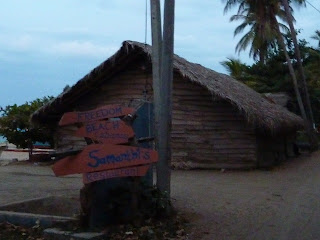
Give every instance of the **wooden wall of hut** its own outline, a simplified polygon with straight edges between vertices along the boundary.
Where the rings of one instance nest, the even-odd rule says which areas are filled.
[[[253,128],[249,127],[237,108],[225,101],[214,98],[209,91],[200,86],[189,81],[176,74],[174,81],[174,94],[172,138],[173,165],[179,168],[247,168],[256,167],[256,138]]]
[[[284,161],[289,157],[294,157],[295,153],[294,146],[295,134],[291,134],[283,135],[279,134],[275,136],[270,136],[262,134],[257,133],[257,165],[259,168],[264,167],[270,167],[280,163]]]
[[[284,143],[285,143],[283,138],[275,138],[263,136],[258,136],[257,139],[257,151],[258,163],[258,167],[269,167],[283,160],[285,155],[285,147]]]
[[[187,80],[182,78],[177,72],[174,74],[172,142],[172,166],[179,168],[247,168],[256,167],[257,163],[256,148],[256,138],[254,130],[247,125],[244,118],[235,107],[225,101],[214,99],[210,92],[202,87]],[[95,86],[95,89],[89,94],[83,97],[77,102],[77,106],[74,110],[81,111],[88,110],[108,104],[122,104],[128,106],[132,106],[138,102],[142,102],[145,98],[144,93],[145,87],[147,87],[147,99],[152,100],[153,96],[152,87],[152,78],[151,71],[145,72],[146,68],[140,60],[129,66],[123,71],[108,79],[100,86]],[[84,141],[77,142],[74,138],[66,137],[69,133],[62,128],[57,139],[64,139],[63,142],[57,144],[58,148],[64,145],[80,144],[79,147],[83,146]],[[74,142],[66,143],[68,139]]]

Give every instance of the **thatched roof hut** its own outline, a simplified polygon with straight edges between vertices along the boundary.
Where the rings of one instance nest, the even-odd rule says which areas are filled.
[[[290,101],[292,101],[291,97],[286,93],[284,92],[277,92],[275,93],[263,93],[264,96],[273,103],[275,103],[285,108],[288,108],[288,105]]]
[[[208,103],[200,105],[198,111],[205,110],[214,112],[216,111],[214,103],[222,103],[225,105],[218,105],[223,109],[230,108],[230,114],[234,114],[236,108],[237,113],[237,119],[248,129],[255,135],[255,147],[256,149],[257,136],[266,136],[271,139],[275,137],[283,136],[284,139],[291,135],[298,129],[302,127],[302,119],[298,116],[290,112],[281,106],[273,103],[249,87],[227,75],[219,73],[198,64],[192,63],[174,54],[174,99],[176,96],[178,102],[184,101],[192,104],[205,101]],[[108,92],[108,86],[116,85],[121,89],[127,80],[120,84],[121,77],[127,69],[135,69],[134,77],[138,78],[136,72],[139,72],[142,86],[145,81],[146,75],[152,82],[151,75],[151,46],[140,43],[131,41],[125,41],[117,52],[81,79],[73,86],[34,113],[31,118],[34,123],[56,123],[60,118],[64,112],[71,111],[79,107],[79,102],[84,98],[93,98],[92,93],[93,89],[103,89]],[[175,112],[182,114],[183,109],[173,106],[173,117],[175,122],[175,114]],[[184,161],[188,161],[189,151],[177,151],[182,153]],[[194,108],[190,107],[186,114],[191,117]],[[175,123],[173,121],[173,138],[175,138]],[[180,134],[184,132],[180,129],[176,131]],[[93,101],[95,105],[99,105],[98,101]],[[104,99],[108,99],[105,91]],[[110,100],[102,100],[104,104]],[[201,167],[200,163],[193,166]],[[187,95],[189,99],[182,99]],[[259,155],[255,152],[255,159]],[[126,92],[125,95],[130,95],[130,92]],[[211,121],[215,121],[213,115]],[[201,122],[199,118],[196,123]],[[202,100],[198,101],[197,96]],[[177,117],[177,121],[182,119]],[[191,101],[191,94],[193,101]],[[124,100],[122,103],[126,104]]]

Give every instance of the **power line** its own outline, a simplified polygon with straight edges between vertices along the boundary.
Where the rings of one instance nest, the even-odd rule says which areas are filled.
[[[147,21],[148,17],[148,0],[146,0],[145,3],[145,46],[147,43],[147,34],[148,20]]]
[[[313,5],[308,1],[306,0],[307,3],[317,11],[320,13],[320,10]]]

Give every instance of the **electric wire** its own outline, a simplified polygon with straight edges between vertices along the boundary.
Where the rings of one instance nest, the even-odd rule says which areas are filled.
[[[308,1],[306,0],[306,2],[318,12],[320,13],[320,10],[317,8],[312,4]]]

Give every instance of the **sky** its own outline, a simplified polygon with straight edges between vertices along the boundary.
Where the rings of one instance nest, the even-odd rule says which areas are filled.
[[[149,0],[146,14],[146,0],[20,0],[0,0],[1,4],[0,13],[0,106],[20,104],[45,96],[56,96],[61,93],[65,86],[74,84],[90,71],[117,51],[124,40],[133,40],[150,43],[151,39]],[[229,17],[235,13],[235,9],[226,15],[222,14],[224,6],[222,0],[176,0],[175,25],[175,41],[174,52],[192,62],[195,62],[219,72],[226,73],[220,62],[230,57],[240,58],[244,62],[252,64],[247,52],[237,55],[234,50],[240,37],[234,37],[233,32],[238,23],[229,23]],[[316,30],[320,30],[319,21],[320,13],[307,4],[307,8],[295,9],[296,29],[302,29],[299,38],[304,38],[315,46],[316,42],[309,38]],[[308,0],[311,4],[320,10],[320,0]],[[144,27],[147,18],[147,29]]]

